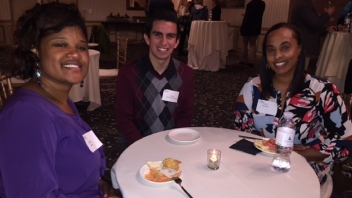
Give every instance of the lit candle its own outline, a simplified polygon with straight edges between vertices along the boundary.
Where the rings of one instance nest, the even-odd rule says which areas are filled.
[[[216,155],[212,155],[210,159],[213,163],[217,161],[217,156]]]
[[[208,168],[211,168],[209,169],[215,170],[219,169],[221,156],[221,151],[216,149],[209,149],[207,152],[207,162],[208,160],[207,164]]]

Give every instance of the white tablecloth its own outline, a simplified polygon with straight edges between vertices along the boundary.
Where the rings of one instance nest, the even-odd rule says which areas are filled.
[[[321,50],[317,64],[317,69],[315,75],[322,78],[325,78],[336,85],[339,91],[342,92],[344,91],[344,85],[349,63],[351,56],[351,36],[352,34],[348,33],[340,32],[329,32],[324,42],[322,50]]]
[[[83,87],[80,87],[80,84],[73,85],[70,91],[69,96],[73,102],[83,101],[87,102],[89,101],[90,103],[87,109],[88,111],[92,111],[100,106],[101,106],[100,86],[99,77],[99,64],[100,52],[95,50],[89,49],[89,67],[87,75],[84,80],[84,82]]]
[[[188,59],[188,64],[191,68],[210,71],[217,71],[222,68],[225,68],[226,58],[228,54],[228,27],[226,22],[222,21],[193,21],[191,25],[191,30],[188,42],[188,52],[189,50]]]
[[[201,136],[200,140],[191,144],[182,145],[173,143],[167,136],[169,131],[160,132],[146,137],[134,143],[125,150],[114,165],[111,171],[113,184],[114,188],[120,187],[124,198],[157,197],[178,198],[187,196],[176,183],[167,184],[166,186],[150,186],[141,179],[138,172],[141,167],[145,164],[147,160],[154,161],[158,161],[168,157],[171,157],[182,161],[181,168],[182,172],[181,177],[183,181],[182,184],[187,191],[194,197],[211,198],[232,198],[236,197],[257,198],[279,198],[283,197],[320,198],[320,187],[318,179],[314,171],[302,156],[294,152],[291,154],[291,170],[287,173],[274,172],[271,168],[272,155],[260,153],[254,156],[237,150],[229,149],[230,146],[241,139],[237,136],[244,133],[238,131],[220,128],[196,127],[194,129],[200,132]],[[206,163],[207,149],[216,148],[222,150],[221,164],[218,170],[209,170]]]

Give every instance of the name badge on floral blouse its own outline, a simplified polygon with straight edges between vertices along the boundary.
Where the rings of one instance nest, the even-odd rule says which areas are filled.
[[[97,137],[92,130],[88,132],[84,134],[83,133],[83,137],[90,151],[93,153],[99,148],[103,145],[99,139]]]
[[[259,99],[257,105],[256,110],[261,113],[266,114],[272,115],[275,116],[277,112],[277,104],[275,102],[263,100]]]

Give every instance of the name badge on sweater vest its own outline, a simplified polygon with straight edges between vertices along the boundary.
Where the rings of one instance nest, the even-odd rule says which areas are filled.
[[[261,113],[267,114],[275,116],[277,112],[277,105],[276,103],[271,101],[267,101],[259,99],[258,101],[256,110]]]
[[[99,139],[97,137],[92,130],[88,132],[84,134],[83,133],[83,137],[90,151],[93,153],[99,148],[103,145]]]
[[[166,89],[163,91],[162,100],[165,101],[177,103],[178,98],[179,94],[179,92],[178,91],[168,90],[170,89]]]

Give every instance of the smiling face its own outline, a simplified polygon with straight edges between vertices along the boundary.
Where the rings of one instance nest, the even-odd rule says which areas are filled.
[[[301,52],[301,48],[298,44],[296,38],[293,37],[293,33],[290,29],[286,28],[280,28],[270,33],[267,38],[266,45],[266,55],[267,61],[272,70],[278,75],[286,75],[293,76],[298,60],[298,58]]]
[[[66,27],[61,32],[55,33],[43,38],[37,51],[38,56],[40,61],[39,64],[41,72],[41,76],[40,79],[42,83],[52,83],[60,85],[71,86],[78,83],[82,81],[88,72],[89,58],[87,43],[84,35],[82,31],[79,27]]]
[[[155,20],[153,24],[150,36],[149,38],[146,34],[144,34],[144,38],[146,42],[149,46],[149,57],[154,67],[155,65],[153,64],[165,65],[163,64],[169,63],[173,50],[178,46],[179,41],[177,38],[177,24],[176,24],[172,22],[160,20]]]

